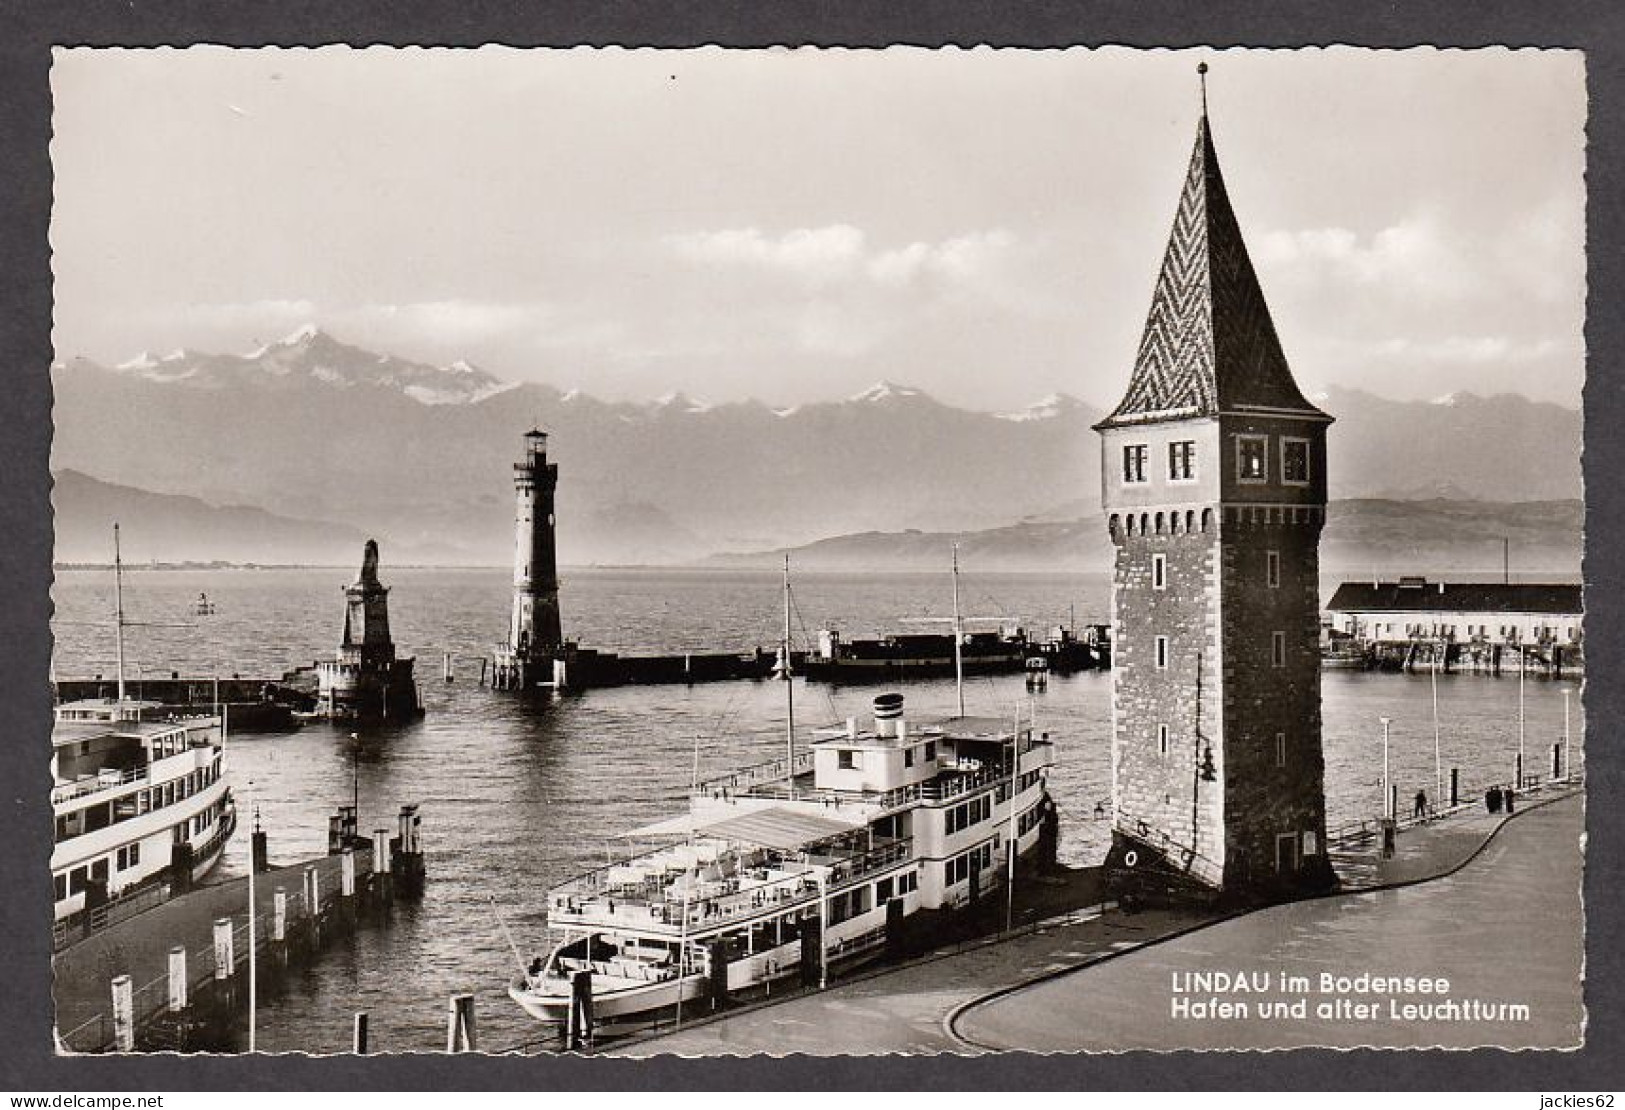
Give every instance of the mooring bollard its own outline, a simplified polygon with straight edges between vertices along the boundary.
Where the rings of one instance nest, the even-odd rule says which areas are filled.
[[[474,1009],[474,994],[463,994],[451,996],[448,1013],[447,1052],[463,1052],[474,1051],[477,1046]]]
[[[230,978],[234,971],[234,941],[231,918],[216,918],[213,927],[213,940],[215,967],[213,976],[217,981]]]
[[[188,1003],[187,955],[184,946],[174,946],[168,952],[168,1011],[173,1014],[179,1014],[186,1010]]]
[[[353,925],[356,917],[356,860],[353,848],[346,847],[341,854],[340,881],[340,914],[346,925]]]
[[[111,982],[113,1031],[115,1048],[121,1052],[133,1052],[135,1045],[135,1034],[132,979],[128,974],[115,977]]]
[[[371,884],[370,891],[372,898],[380,908],[388,905],[390,898],[390,887],[391,879],[390,870],[388,829],[380,827],[374,830],[372,839]]]
[[[353,1053],[360,1055],[368,1054],[368,1013],[363,1011],[354,1013],[353,1034]]]
[[[392,845],[391,872],[396,891],[403,897],[415,897],[421,895],[425,876],[424,862],[421,849],[419,828],[421,820],[415,804],[401,806],[398,818],[397,837]]]

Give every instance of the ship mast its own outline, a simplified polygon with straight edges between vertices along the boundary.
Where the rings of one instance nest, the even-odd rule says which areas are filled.
[[[117,695],[120,703],[126,699],[124,648],[124,613],[122,607],[122,586],[119,526],[116,521],[113,526],[113,533],[115,553],[114,563],[115,581],[115,615],[117,683]]]
[[[963,718],[965,714],[963,674],[962,633],[959,587],[958,543],[954,543],[952,549],[953,607],[954,656],[958,717]]]
[[[784,557],[783,588],[784,614],[783,638],[781,646],[780,675],[785,684],[787,713],[786,736],[786,777],[787,795],[790,800],[794,800],[794,769],[795,747],[793,691],[793,675],[791,663],[791,606],[790,583],[790,557],[787,552]]]

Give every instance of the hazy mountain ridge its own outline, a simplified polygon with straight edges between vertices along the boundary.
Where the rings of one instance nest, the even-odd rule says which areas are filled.
[[[1092,517],[1099,483],[1098,410],[1072,397],[1056,395],[1011,413],[972,412],[939,402],[920,389],[884,382],[849,398],[777,408],[758,400],[713,404],[679,394],[646,403],[613,402],[539,383],[509,383],[462,363],[438,368],[348,346],[311,328],[247,355],[178,354],[110,369],[81,358],[53,368],[57,407],[53,465],[122,485],[222,504],[250,504],[295,521],[330,522],[378,536],[411,558],[450,562],[503,562],[512,552],[512,466],[524,431],[535,425],[551,431],[550,454],[559,465],[560,556],[575,562],[679,562],[716,552],[778,548],[851,533],[994,531],[1022,519],[1060,523]],[[1353,390],[1335,390],[1318,399],[1339,419],[1330,432],[1333,497],[1446,494],[1457,500],[1550,500],[1579,496],[1579,412],[1514,398],[1453,397],[1449,403],[1392,402]]]
[[[1513,570],[1567,575],[1578,572],[1582,540],[1583,505],[1579,500],[1497,503],[1478,501],[1356,499],[1330,502],[1321,548],[1322,567],[1329,572],[1359,574],[1374,568],[1385,574],[1454,571],[1484,573],[1502,569],[1502,537],[1509,541]],[[1113,556],[1102,516],[1067,521],[1031,520],[996,529],[959,533],[865,533],[833,537],[790,550],[794,565],[806,570],[941,570],[948,562],[951,544],[958,543],[962,564],[989,571],[1054,570],[1093,572],[1109,571]],[[715,555],[707,562],[717,566],[766,567],[777,565],[783,551]]]

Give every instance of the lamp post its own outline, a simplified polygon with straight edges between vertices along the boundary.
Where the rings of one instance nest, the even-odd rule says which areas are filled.
[[[1518,737],[1518,748],[1515,790],[1522,790],[1525,764],[1525,680],[1528,657],[1520,638],[1519,647],[1519,670]]]
[[[1435,656],[1431,673],[1432,708],[1435,745],[1435,763],[1436,781],[1434,798],[1436,806],[1443,793],[1443,782],[1440,725],[1438,697],[1438,674],[1440,663],[1439,657]],[[1448,644],[1442,649],[1448,653]]]
[[[1383,732],[1382,798],[1382,811],[1385,817],[1390,819],[1394,817],[1391,804],[1390,769],[1390,730],[1391,718],[1384,716],[1380,718]]]
[[[1564,702],[1564,745],[1563,764],[1564,780],[1568,781],[1572,776],[1571,754],[1570,747],[1570,714],[1572,689],[1565,686],[1563,690]]]

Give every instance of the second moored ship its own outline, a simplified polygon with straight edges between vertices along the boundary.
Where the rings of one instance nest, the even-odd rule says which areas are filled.
[[[565,939],[510,984],[509,995],[529,1014],[548,1025],[568,1022],[573,1000],[588,992],[595,1021],[609,1032],[632,1029],[663,1019],[687,1002],[724,999],[787,977],[821,984],[832,969],[875,957],[900,938],[906,920],[918,914],[964,910],[1007,884],[1021,857],[1053,852],[1059,824],[1045,781],[1054,757],[1050,740],[1009,719],[953,717],[914,724],[904,716],[901,694],[877,696],[872,729],[856,722],[818,733],[809,750],[700,784],[692,793],[688,813],[628,835],[682,840],[578,877],[549,891],[547,923]]]

